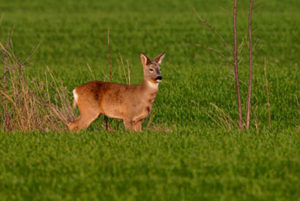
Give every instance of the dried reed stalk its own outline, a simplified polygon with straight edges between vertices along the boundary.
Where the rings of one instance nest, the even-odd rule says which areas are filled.
[[[3,131],[22,130],[55,131],[66,130],[68,122],[74,119],[74,115],[69,98],[69,91],[64,87],[62,85],[48,69],[46,73],[46,80],[32,78],[27,75],[24,65],[28,60],[29,56],[22,62],[17,58],[7,44],[5,48],[0,42],[0,47],[2,51],[6,55],[6,59],[2,61],[10,68],[6,68],[5,76],[3,76],[0,85],[0,99],[5,101],[8,104],[1,104],[0,109],[7,112],[2,114],[4,121],[0,121],[1,127]],[[4,117],[9,113],[9,119]],[[50,77],[50,82],[48,79]]]

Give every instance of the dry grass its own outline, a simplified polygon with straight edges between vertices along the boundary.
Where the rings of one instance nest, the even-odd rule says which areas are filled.
[[[1,114],[0,119],[0,126],[3,131],[23,130],[22,131],[28,130],[51,131],[63,130],[67,129],[66,125],[70,120],[74,119],[74,113],[69,99],[70,95],[67,89],[63,86],[61,82],[57,81],[52,73],[47,69],[45,73],[46,79],[31,79],[26,72],[23,63],[16,59],[15,55],[9,48],[9,42],[5,46],[0,42],[0,46],[2,54],[1,66],[4,66],[3,76],[0,79],[0,99],[2,103],[0,107]]]
[[[237,127],[237,125],[235,121],[231,118],[229,114],[228,114],[222,109],[215,104],[214,103],[210,103],[213,109],[209,110],[207,113],[207,114],[212,121],[219,127],[226,130],[230,131]]]

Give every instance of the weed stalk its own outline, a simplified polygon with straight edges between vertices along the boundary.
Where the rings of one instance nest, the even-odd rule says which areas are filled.
[[[239,82],[238,67],[238,63],[237,46],[237,36],[236,25],[237,7],[237,0],[234,0],[233,17],[233,24],[234,42],[233,58],[234,60],[234,71],[236,84],[236,88],[238,107],[239,121],[238,123],[240,132],[243,128],[242,112],[241,101],[240,89]]]
[[[248,90],[247,105],[246,122],[246,129],[249,129],[250,121],[251,108],[251,104],[252,86],[252,82],[253,72],[252,65],[253,67],[252,52],[252,36],[251,25],[252,11],[253,1],[255,0],[250,0],[249,12],[248,21],[248,25],[249,43],[249,79]]]

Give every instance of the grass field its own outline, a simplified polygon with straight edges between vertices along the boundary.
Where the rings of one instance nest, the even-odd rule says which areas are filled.
[[[162,200],[299,200],[299,135],[292,132],[283,132],[279,134],[264,133],[256,134],[245,134],[210,131],[190,132],[183,130],[172,134],[160,133],[144,133],[140,135],[122,132],[104,133],[80,133],[76,134],[62,133],[16,133],[0,135],[1,153],[0,151],[1,162],[0,199],[5,200]]]
[[[108,80],[107,32],[110,28],[110,43],[114,82],[126,82],[122,69],[121,58],[130,66],[130,79],[133,84],[142,82],[142,68],[139,57],[139,52],[145,52],[150,58],[166,51],[166,56],[161,66],[163,78],[152,112],[153,121],[147,129],[148,120],[144,122],[145,133],[129,133],[115,120],[110,120],[115,131],[107,132],[102,129],[103,117],[93,123],[87,131],[74,134],[66,132],[26,132],[16,131],[9,133],[0,131],[0,200],[271,200],[300,200],[300,149],[299,134],[300,130],[299,79],[300,26],[299,1],[256,1],[253,15],[254,63],[253,107],[251,129],[240,133],[233,127],[235,123],[218,119],[222,113],[214,108],[213,103],[237,123],[237,108],[232,66],[227,65],[222,58],[213,52],[192,45],[198,43],[221,50],[229,57],[222,42],[206,27],[201,24],[194,15],[193,8],[222,34],[227,42],[232,43],[232,1],[159,0],[149,1],[118,0],[102,1],[91,0],[78,2],[69,0],[24,1],[18,0],[8,1],[0,0],[0,40],[4,44],[9,32],[13,31],[13,49],[18,58],[25,58],[36,44],[40,43],[39,48],[25,67],[30,77],[43,79],[47,66],[71,93],[74,87],[93,79]],[[240,1],[238,13],[238,38],[241,45],[239,66],[244,117],[248,81],[247,20],[248,1]],[[269,84],[272,127],[268,128],[268,111],[264,67],[266,67]],[[3,73],[3,65],[1,61],[0,72]],[[91,66],[92,74],[87,65]]]

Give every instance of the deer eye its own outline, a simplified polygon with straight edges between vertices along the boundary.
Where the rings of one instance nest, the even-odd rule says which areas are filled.
[[[152,74],[154,70],[151,68],[149,70]]]

